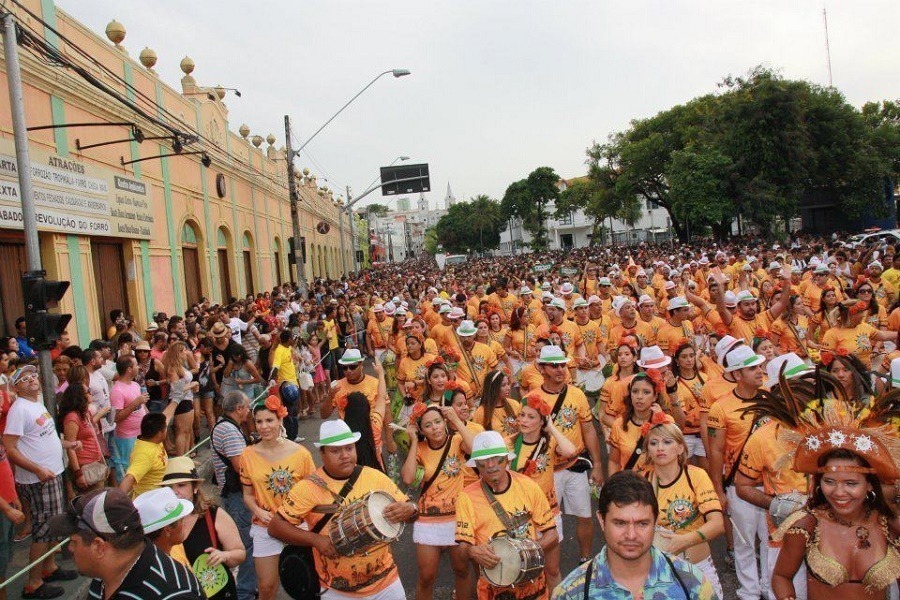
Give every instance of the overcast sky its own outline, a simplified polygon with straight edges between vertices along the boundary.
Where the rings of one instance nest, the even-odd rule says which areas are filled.
[[[312,141],[296,164],[308,167],[342,193],[346,184],[360,194],[383,166],[401,154],[430,164],[432,192],[426,197],[442,206],[448,182],[458,200],[484,193],[500,199],[508,185],[540,166],[551,166],[565,179],[585,174],[585,148],[628,126],[630,119],[646,117],[716,89],[716,83],[729,74],[744,74],[758,63],[781,71],[785,76],[828,85],[822,10],[827,5],[834,83],[856,107],[869,100],[900,99],[900,2],[851,0],[687,1],[596,0],[314,1],[56,0],[59,6],[100,34],[113,17],[125,25],[128,34],[123,44],[134,58],[147,45],[159,54],[156,70],[167,84],[179,88],[179,62],[185,54],[195,60],[197,84],[237,87],[243,98],[227,97],[232,131],[245,122],[254,134],[275,133],[280,147],[284,142],[283,116],[290,115],[297,138],[304,140],[380,72],[398,67],[413,71],[407,78],[383,77]],[[384,202],[376,191],[364,200]]]

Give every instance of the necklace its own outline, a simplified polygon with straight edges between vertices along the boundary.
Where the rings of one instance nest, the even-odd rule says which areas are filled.
[[[857,526],[855,531],[857,539],[857,549],[868,549],[871,545],[868,538],[870,534],[868,527],[862,525]],[[853,527],[854,523],[838,516],[834,513],[833,509],[829,509],[828,514],[829,518],[836,523],[849,528]],[[871,508],[866,508],[864,519],[867,521],[871,514]]]

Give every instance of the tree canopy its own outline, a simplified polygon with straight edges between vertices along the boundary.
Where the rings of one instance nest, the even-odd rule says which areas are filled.
[[[501,202],[503,220],[514,217],[521,218],[524,229],[532,235],[532,240],[529,245],[534,251],[543,251],[549,249],[549,239],[546,222],[548,216],[547,207],[548,202],[558,202],[560,195],[558,184],[560,179],[552,167],[539,167],[533,171],[524,179],[515,182],[508,187]]]
[[[485,195],[479,195],[468,202],[453,204],[435,226],[436,241],[443,246],[444,251],[454,254],[463,254],[471,252],[483,252],[499,247],[501,231],[505,225],[506,220],[497,201]]]
[[[786,80],[770,70],[755,68],[746,78],[728,77],[720,85],[720,92],[696,98],[646,119],[634,120],[627,130],[611,135],[605,144],[596,143],[587,150],[590,178],[599,190],[611,195],[609,205],[634,197],[650,198],[668,211],[675,231],[684,240],[688,229],[694,232],[710,229],[719,237],[726,236],[737,214],[759,226],[762,232],[772,233],[776,217],[789,218],[797,214],[800,201],[807,195],[821,195],[838,200],[840,211],[852,218],[883,206],[885,178],[894,178],[900,169],[900,107],[892,102],[868,104],[860,111],[848,104],[839,92],[803,81]],[[595,212],[593,217],[609,216],[609,206]],[[587,196],[597,201],[597,193]]]

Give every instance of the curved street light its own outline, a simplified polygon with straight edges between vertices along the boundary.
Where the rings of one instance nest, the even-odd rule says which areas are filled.
[[[310,142],[332,121],[352,103],[357,98],[362,94],[378,80],[385,75],[390,74],[397,78],[412,74],[408,69],[394,69],[382,72],[378,75],[355,95],[349,100],[330,118],[317,130],[296,150],[292,152],[292,158],[299,154],[305,147]]]

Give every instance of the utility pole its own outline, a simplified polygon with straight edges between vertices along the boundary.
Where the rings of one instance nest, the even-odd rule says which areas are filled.
[[[299,215],[299,196],[296,185],[293,162],[294,155],[291,146],[291,136],[289,115],[285,115],[285,137],[289,198],[292,221],[292,230],[294,241],[294,257],[298,289],[303,299],[308,298],[309,291],[304,272],[304,266],[301,245],[301,233]]]
[[[349,274],[349,272],[346,254],[345,232],[344,223],[344,212],[345,206],[339,205],[339,222],[340,232],[341,250],[343,271],[345,276]],[[348,185],[346,188],[347,196],[347,204],[349,204],[350,198],[350,189]]]
[[[20,194],[22,202],[22,213],[28,269],[32,273],[42,271],[42,267],[32,180],[21,75],[17,44],[16,23],[12,12],[5,12],[2,17],[3,23],[4,50],[7,67],[7,74],[16,156]],[[52,415],[56,415],[52,362],[49,349],[43,349],[38,352],[39,368],[44,404]],[[35,332],[26,332],[28,336]]]

